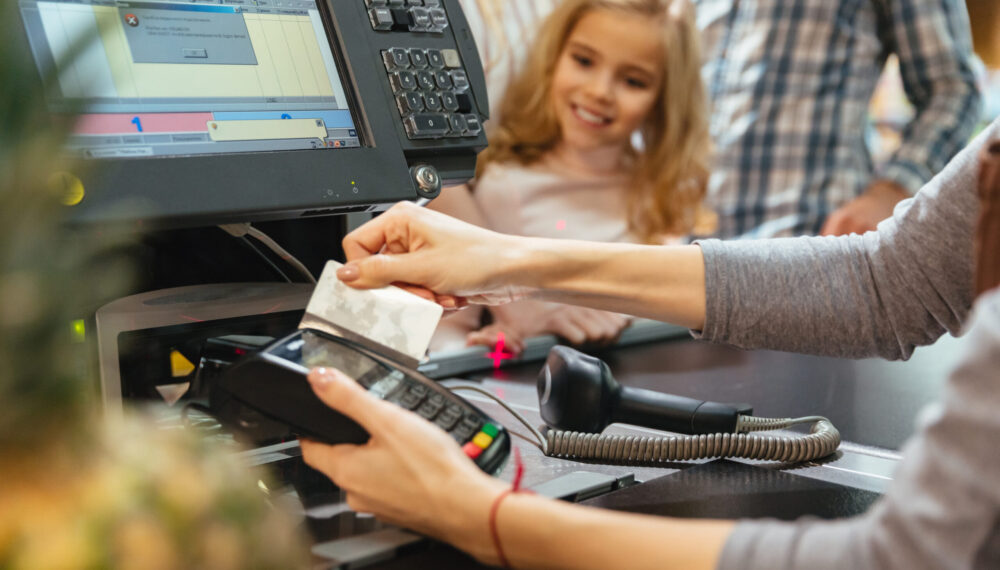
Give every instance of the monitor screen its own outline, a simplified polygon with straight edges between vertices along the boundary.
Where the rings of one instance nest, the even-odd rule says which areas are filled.
[[[54,112],[82,110],[67,146],[72,153],[88,158],[121,159],[360,147],[362,143],[342,80],[316,0],[162,0],[143,2],[112,0],[18,0],[26,33],[39,70],[43,72],[61,62],[49,102]]]

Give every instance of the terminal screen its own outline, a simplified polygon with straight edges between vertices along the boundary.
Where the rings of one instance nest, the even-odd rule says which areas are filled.
[[[89,158],[136,158],[359,147],[361,143],[323,20],[316,0],[166,0],[143,2],[114,0],[18,0],[33,55],[41,72],[58,69],[50,83],[52,112],[81,112],[67,146],[72,153]]]

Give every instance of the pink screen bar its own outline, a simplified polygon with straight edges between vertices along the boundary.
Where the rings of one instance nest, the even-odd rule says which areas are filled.
[[[213,113],[152,113],[148,114],[87,114],[79,117],[73,133],[80,135],[95,135],[118,134],[195,132],[207,132],[207,122],[213,120]]]

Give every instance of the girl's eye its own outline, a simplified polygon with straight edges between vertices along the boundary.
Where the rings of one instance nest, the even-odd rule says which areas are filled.
[[[593,63],[590,57],[580,55],[572,55],[573,59],[582,67],[589,67]]]
[[[638,89],[644,89],[649,86],[648,82],[644,80],[636,78],[626,78],[626,84],[631,87]]]

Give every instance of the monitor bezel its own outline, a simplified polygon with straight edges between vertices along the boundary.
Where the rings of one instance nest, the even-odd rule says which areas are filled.
[[[379,54],[367,50],[368,43],[359,26],[343,25],[347,19],[367,22],[367,15],[353,3],[339,3],[335,10],[328,0],[316,1],[359,138],[361,147],[152,157],[83,159],[75,161],[73,170],[53,178],[79,181],[83,191],[83,200],[70,208],[69,221],[80,224],[123,224],[155,229],[194,227],[240,222],[288,219],[306,216],[383,209],[385,204],[419,198],[403,152],[393,113],[369,112],[369,107],[396,110],[379,82],[384,74]],[[34,59],[20,10],[17,15],[21,36],[19,56]]]

